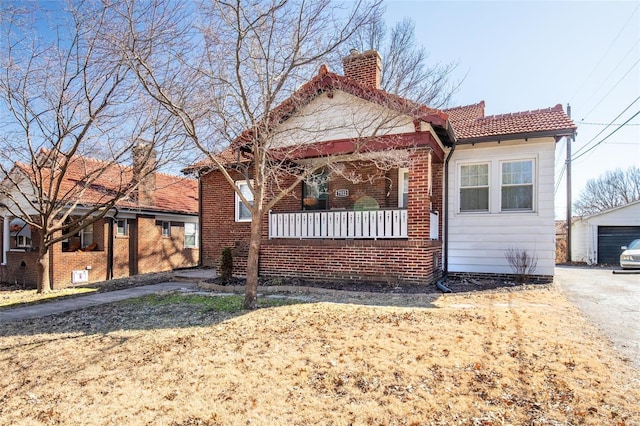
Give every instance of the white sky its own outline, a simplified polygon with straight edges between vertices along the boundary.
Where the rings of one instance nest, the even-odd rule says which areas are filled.
[[[590,148],[618,127],[614,125],[599,133],[633,102],[630,108],[613,123],[621,124],[640,111],[640,52],[640,2],[587,2],[583,1],[561,2],[529,2],[449,1],[445,2],[392,0],[387,2],[386,20],[389,26],[405,17],[411,17],[416,24],[417,40],[428,50],[432,62],[459,62],[454,80],[466,77],[450,106],[471,104],[484,100],[486,115],[515,112],[550,107],[560,103],[566,109],[567,102],[571,104],[572,117],[578,126],[578,135],[573,146],[573,153],[584,147]],[[588,153],[572,162],[572,191],[574,202],[589,179],[597,177],[606,171],[640,164],[640,114],[625,126]],[[564,138],[556,148],[556,218],[566,218],[566,183],[564,171],[566,144]]]

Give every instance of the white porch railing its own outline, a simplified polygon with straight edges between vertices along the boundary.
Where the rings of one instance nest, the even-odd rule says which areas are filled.
[[[363,211],[347,211],[343,210],[315,212],[275,213],[269,213],[269,238],[301,238],[341,239],[354,238],[362,239],[395,238],[407,238],[407,209],[387,209],[383,210]]]
[[[336,211],[281,213],[269,213],[269,238],[310,239],[346,239],[350,238],[365,239],[381,239],[408,238],[408,214],[406,209],[383,209],[385,210],[362,211]],[[438,213],[431,212],[430,239],[438,240]]]

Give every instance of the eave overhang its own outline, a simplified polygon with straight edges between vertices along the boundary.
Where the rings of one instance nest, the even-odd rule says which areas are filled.
[[[549,137],[553,137],[557,143],[563,137],[575,136],[576,132],[576,129],[564,129],[562,130],[555,130],[535,132],[528,132],[499,135],[492,135],[479,137],[463,138],[458,138],[457,143],[458,145],[472,144],[490,142],[497,142],[517,140],[524,140]]]

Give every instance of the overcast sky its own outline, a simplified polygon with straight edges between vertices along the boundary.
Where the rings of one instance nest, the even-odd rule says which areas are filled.
[[[430,60],[437,62],[459,62],[455,78],[464,80],[451,106],[470,104],[485,100],[487,115],[523,111],[554,106],[571,104],[573,118],[579,127],[573,151],[577,155],[595,145],[640,110],[640,2],[587,2],[583,1],[561,2],[530,2],[448,1],[444,2],[391,0],[387,2],[386,19],[389,25],[408,16],[415,21],[418,41],[430,52]],[[613,135],[573,162],[572,183],[574,202],[587,180],[618,167],[640,166],[640,114]],[[566,184],[564,171],[566,144],[564,140],[556,145],[556,178],[559,182],[556,194],[556,217],[566,217]],[[628,107],[627,112],[614,119]]]

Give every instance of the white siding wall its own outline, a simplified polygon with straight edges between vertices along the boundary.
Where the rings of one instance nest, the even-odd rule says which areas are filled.
[[[555,144],[552,138],[535,140],[495,143],[484,143],[473,146],[465,145],[457,147],[451,159],[449,167],[449,272],[503,273],[513,273],[504,256],[506,250],[515,247],[526,250],[538,257],[536,275],[553,275],[555,262],[554,191],[554,176]],[[500,161],[534,159],[534,212],[500,212],[501,193]],[[490,176],[490,211],[486,213],[459,213],[459,170],[463,163],[489,162]]]
[[[572,261],[581,262],[585,262],[591,264],[597,262],[597,239],[599,226],[640,226],[640,202],[635,202],[626,206],[595,215],[582,218],[572,223]]]
[[[334,91],[332,99],[323,93],[278,127],[277,132],[273,139],[273,146],[280,147],[324,141],[356,138],[365,136],[395,134],[406,133],[415,131],[412,117],[401,115],[392,110],[340,91]]]
[[[571,260],[577,262],[583,262],[591,264],[596,260],[595,254],[596,248],[590,244],[592,239],[590,233],[592,232],[587,221],[585,220],[581,220],[572,222],[572,231],[571,235],[572,243],[572,248]]]

